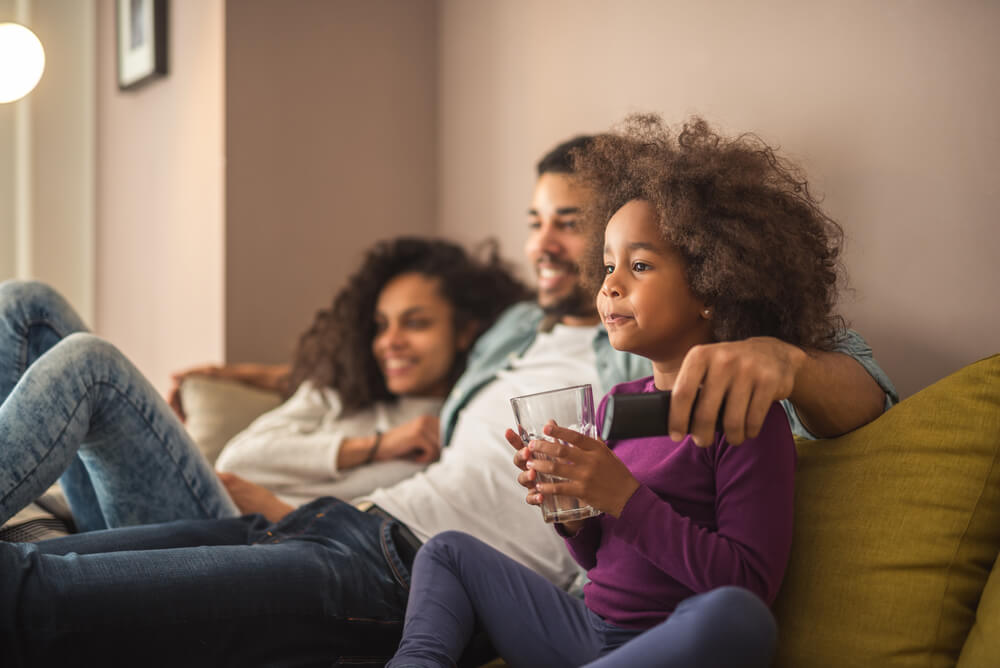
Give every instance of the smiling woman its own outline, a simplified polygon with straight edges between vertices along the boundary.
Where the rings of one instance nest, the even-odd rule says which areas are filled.
[[[278,518],[294,506],[324,495],[350,499],[410,476],[437,458],[441,450],[437,414],[443,400],[465,366],[466,354],[475,340],[505,308],[529,294],[499,260],[494,243],[486,244],[484,260],[476,260],[452,242],[404,237],[375,245],[328,309],[319,310],[310,328],[301,337],[287,386],[292,395],[284,404],[264,415],[231,440],[218,458],[217,469],[246,479],[222,478],[240,509]]]

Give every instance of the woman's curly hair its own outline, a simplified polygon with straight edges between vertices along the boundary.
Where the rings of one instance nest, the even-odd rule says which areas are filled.
[[[453,306],[455,331],[463,330],[470,322],[475,323],[475,337],[488,328],[506,307],[530,297],[530,293],[499,258],[496,241],[491,239],[483,243],[477,253],[484,257],[477,260],[458,245],[444,240],[403,237],[379,242],[367,253],[362,264],[335,297],[330,308],[318,311],[310,328],[300,337],[288,383],[289,391],[294,391],[303,381],[311,381],[316,387],[331,387],[339,393],[345,411],[362,409],[379,400],[391,400],[395,398],[389,391],[372,352],[371,345],[375,335],[375,312],[377,300],[384,286],[398,275],[413,273],[437,279],[441,296]],[[458,351],[449,378],[453,383],[465,368],[466,352]]]
[[[576,175],[595,192],[595,200],[585,213],[583,222],[592,238],[583,273],[596,292],[603,278],[603,235],[609,218],[626,203],[637,198],[652,203],[658,214],[661,234],[684,258],[687,283],[693,294],[712,308],[713,337],[718,341],[769,335],[802,346],[828,350],[845,322],[833,312],[842,273],[839,257],[843,236],[842,228],[821,211],[802,174],[754,134],[746,134],[730,139],[715,133],[702,118],[693,117],[675,134],[655,115],[631,115],[619,131],[598,136],[574,156]]]

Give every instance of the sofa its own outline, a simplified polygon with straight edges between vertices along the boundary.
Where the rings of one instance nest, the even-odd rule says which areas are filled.
[[[798,442],[794,547],[785,579],[773,609],[780,625],[775,668],[997,668],[1000,664],[1000,476],[1000,354],[965,367],[908,398],[865,427],[835,439]],[[190,432],[209,459],[214,459],[225,442],[258,414],[280,403],[278,395],[220,380],[188,378],[181,389]]]
[[[969,365],[908,398],[865,427],[835,439],[799,442],[794,542],[790,564],[774,610],[779,623],[779,647],[774,665],[778,668],[995,668],[1000,666],[1000,476],[1000,354]],[[223,381],[195,377],[181,387],[189,429],[209,457],[213,458],[229,436],[280,400],[275,395]]]

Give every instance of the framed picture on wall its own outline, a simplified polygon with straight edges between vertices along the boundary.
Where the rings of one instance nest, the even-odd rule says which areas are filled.
[[[167,75],[167,0],[116,0],[116,17],[118,77],[119,89],[130,89],[150,81],[155,77]]]

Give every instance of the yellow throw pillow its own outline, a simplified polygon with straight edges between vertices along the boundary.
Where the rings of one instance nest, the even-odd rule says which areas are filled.
[[[994,668],[1000,661],[1000,568],[995,563],[977,610],[977,618],[960,656],[957,668]]]
[[[836,439],[798,443],[799,467],[796,483],[795,533],[790,564],[775,609],[780,631],[777,666],[791,668],[954,667],[975,619],[977,606],[1000,547],[1000,354],[966,367],[897,405],[871,424]],[[996,629],[996,619],[987,628]]]

